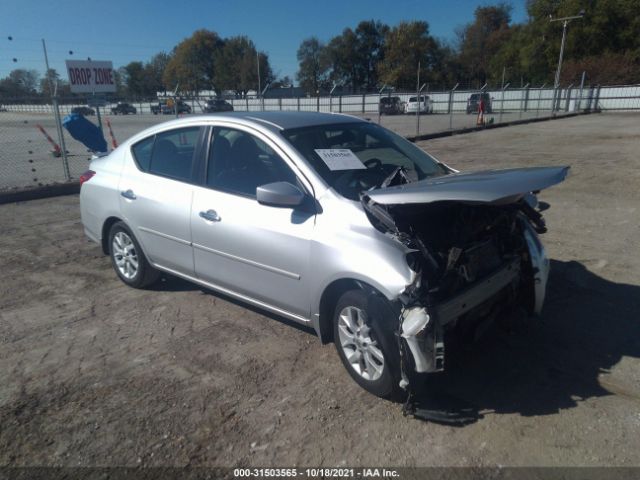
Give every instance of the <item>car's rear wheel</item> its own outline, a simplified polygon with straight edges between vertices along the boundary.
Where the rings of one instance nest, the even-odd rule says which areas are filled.
[[[117,222],[110,228],[109,239],[109,251],[113,267],[120,279],[126,284],[135,288],[144,288],[156,282],[160,276],[160,272],[151,266],[145,256],[139,244],[127,226],[122,222]]]
[[[353,379],[363,388],[374,395],[384,398],[396,398],[400,392],[398,383],[399,375],[397,367],[399,363],[399,355],[393,334],[388,327],[375,319],[369,310],[366,293],[361,290],[351,290],[344,293],[337,303],[334,315],[334,342],[339,355],[345,367]]]

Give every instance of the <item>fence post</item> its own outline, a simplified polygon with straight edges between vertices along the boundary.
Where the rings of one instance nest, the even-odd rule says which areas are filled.
[[[300,111],[300,96],[298,96],[297,99],[297,111]]]
[[[317,112],[321,111],[320,110],[320,94],[318,90],[317,95]]]
[[[281,112],[282,108],[282,98],[278,98],[279,109]]]
[[[598,85],[596,87],[596,95],[594,109],[596,111],[598,111],[599,98],[600,96],[601,87],[602,86]]]
[[[542,92],[546,84],[543,84],[539,89],[539,93],[537,101],[536,110],[536,119],[539,115],[539,110]]]
[[[508,87],[511,84],[509,83],[508,83],[502,87],[501,97],[500,114],[499,119],[499,123],[502,123],[502,120],[504,108],[504,97],[505,91]]]
[[[582,100],[583,93],[584,83],[586,72],[587,71],[583,71],[582,75],[581,80],[579,95],[579,96],[576,107],[577,110],[580,111]]]
[[[362,97],[362,113],[364,116],[365,112],[365,108],[366,94],[363,94]]]
[[[247,111],[249,111],[249,106],[248,97],[245,93],[246,112]]]
[[[460,84],[458,82],[451,90],[449,94],[449,106],[448,104],[450,120],[449,125],[449,130],[452,130],[453,116],[453,101],[454,93],[457,88]]]
[[[565,101],[565,112],[567,112],[569,111],[571,96],[573,85],[572,83],[567,89],[567,93]]]
[[[339,98],[339,113],[342,113],[342,95],[340,95]]]
[[[60,114],[58,106],[57,96],[55,93],[52,97],[56,126],[60,143],[60,146],[62,151],[63,169],[66,181],[70,181],[71,179],[70,171],[69,167],[66,147]]]
[[[522,112],[527,110],[527,105],[529,93],[529,84],[526,84],[523,91],[521,93],[521,101],[519,117],[521,120],[522,116]]]

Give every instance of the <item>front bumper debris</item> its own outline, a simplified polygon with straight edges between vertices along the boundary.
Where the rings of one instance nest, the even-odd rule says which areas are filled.
[[[415,373],[429,373],[442,371],[444,367],[444,355],[445,351],[443,327],[497,294],[511,284],[518,281],[520,276],[520,259],[514,259],[491,275],[477,282],[447,301],[431,307],[427,307],[420,305],[403,309],[401,315],[401,323],[400,336],[406,341],[413,360],[414,369]]]

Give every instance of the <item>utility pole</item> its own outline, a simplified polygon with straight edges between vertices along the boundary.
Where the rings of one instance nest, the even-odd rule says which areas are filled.
[[[416,94],[417,109],[416,110],[416,138],[419,134],[419,121],[420,103],[420,99],[419,94],[420,96],[420,60],[418,63],[417,77]]]
[[[257,67],[258,85],[258,94],[260,94],[261,90],[261,85],[260,70],[259,53],[257,50],[256,52]]]
[[[566,36],[567,25],[571,20],[582,19],[586,13],[582,9],[579,14],[575,16],[563,17],[554,19],[550,14],[550,21],[551,23],[560,21],[563,22],[563,31],[559,56],[558,64],[555,76],[554,85],[554,90],[552,108],[552,113],[556,111],[559,103],[558,92],[560,81],[560,77],[563,58]]]

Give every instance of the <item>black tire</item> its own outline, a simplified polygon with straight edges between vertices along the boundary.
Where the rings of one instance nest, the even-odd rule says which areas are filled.
[[[371,308],[371,299],[362,289],[345,291],[339,299],[334,312],[333,321],[334,342],[341,360],[346,369],[355,382],[368,392],[379,397],[389,399],[399,399],[403,391],[399,388],[400,373],[400,360],[396,338],[392,327],[398,323],[392,318],[382,318],[379,308]],[[341,344],[339,332],[339,318],[342,311],[348,307],[354,307],[365,312],[366,318],[365,322],[369,329],[371,337],[382,352],[384,359],[381,375],[375,380],[368,380],[358,373],[348,360]],[[386,303],[386,299],[381,298],[377,300]]]
[[[109,232],[109,252],[113,268],[120,279],[129,286],[135,288],[144,288],[149,286],[156,282],[159,278],[161,273],[150,265],[136,238],[128,227],[124,223],[119,221],[113,224]],[[137,259],[138,265],[134,275],[127,277],[121,270],[117,263],[117,254],[114,250],[114,239],[120,231],[129,237],[133,245],[133,252]]]

